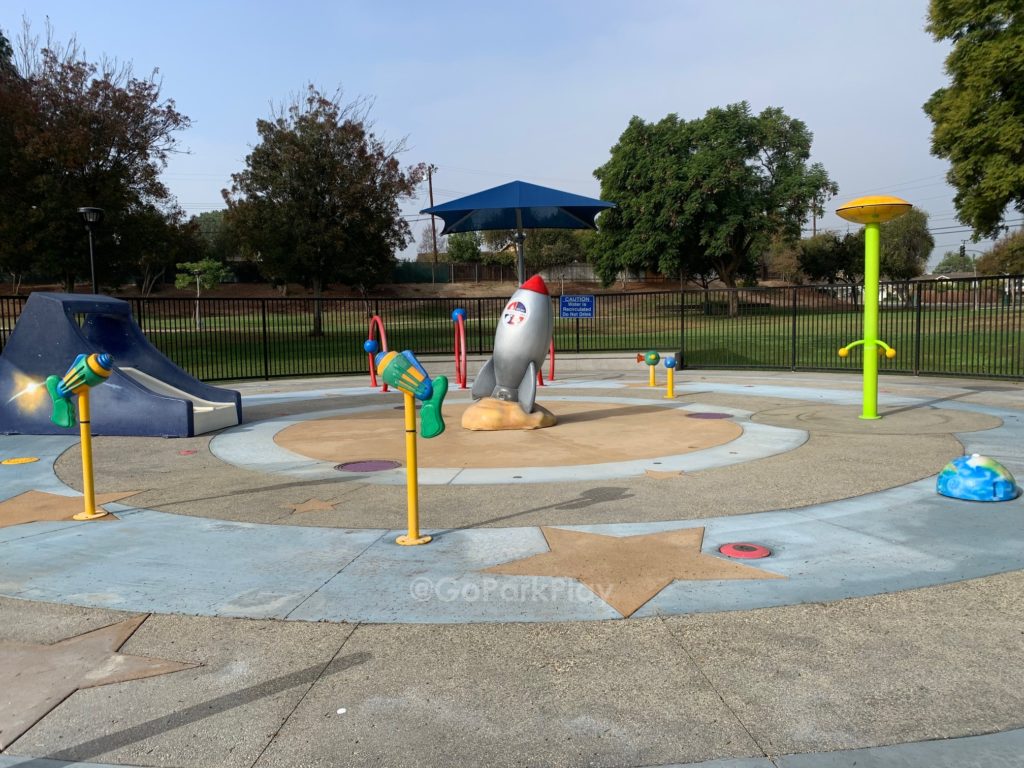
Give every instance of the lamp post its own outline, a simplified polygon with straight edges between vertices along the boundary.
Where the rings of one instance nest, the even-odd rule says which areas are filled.
[[[104,210],[97,207],[80,207],[77,212],[82,216],[85,223],[88,234],[90,261],[91,285],[93,294],[97,294],[98,292],[94,266],[93,241],[93,229],[102,222],[104,215]]]
[[[979,308],[979,288],[977,268],[977,255],[984,255],[984,252],[965,248],[967,240],[963,240],[960,248],[961,254],[965,256],[969,253],[974,255],[968,257],[972,260],[973,278],[972,284],[974,297],[974,309],[976,313]]]
[[[202,270],[196,269],[190,273],[196,278],[196,308],[195,312],[196,322],[196,329],[197,331],[201,330],[200,309],[200,304],[199,300],[200,296],[200,279],[202,274]]]

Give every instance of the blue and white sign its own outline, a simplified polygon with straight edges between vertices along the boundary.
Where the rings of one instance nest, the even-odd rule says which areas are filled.
[[[576,318],[593,319],[595,316],[594,305],[594,295],[562,295],[560,298],[560,305],[559,316],[562,318]]]

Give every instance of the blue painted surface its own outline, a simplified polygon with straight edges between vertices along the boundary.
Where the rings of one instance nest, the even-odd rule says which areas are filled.
[[[763,757],[714,759],[697,763],[676,764],[662,768],[853,768],[965,768],[1019,768],[1024,750],[1024,730],[1017,729],[998,733],[830,752],[819,752],[774,756],[771,760]],[[133,768],[132,766],[74,762],[0,754],[0,768]]]
[[[135,611],[263,618],[283,618],[381,537],[383,530],[348,530],[259,525],[179,516],[144,510],[115,522],[86,524],[53,531],[47,535],[10,541],[0,545],[3,559],[0,582],[3,593],[19,598]]]

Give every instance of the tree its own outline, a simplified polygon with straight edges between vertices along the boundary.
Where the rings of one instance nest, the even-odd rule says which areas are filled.
[[[1024,213],[1024,52],[1024,11],[1018,3],[1004,0],[930,0],[928,29],[937,41],[950,40],[953,45],[944,65],[951,84],[935,92],[923,107],[933,123],[931,153],[952,163],[946,179],[957,190],[954,200],[960,221],[974,229],[976,238],[998,236],[1008,205]]]
[[[426,261],[429,262],[434,262],[434,235],[436,227],[433,227],[429,222],[422,227],[417,247],[417,261],[422,262]],[[439,261],[447,261],[445,255],[447,246],[446,243],[447,237],[437,237],[437,255]]]
[[[928,214],[920,209],[914,208],[900,217],[881,224],[879,228],[880,260],[880,274],[893,281],[899,281],[894,290],[908,308],[913,300],[909,281],[923,274],[929,257],[934,247],[934,239],[928,230]]]
[[[990,251],[977,259],[977,268],[979,273],[987,275],[1024,275],[1024,230],[1019,230],[1001,238],[995,243]]]
[[[524,256],[530,272],[536,273],[546,269],[570,264],[576,261],[586,261],[586,253],[584,241],[593,233],[589,230],[547,229],[537,229],[529,232],[524,243]]]
[[[238,245],[233,231],[227,222],[225,209],[200,213],[193,218],[207,258],[222,262],[226,262],[238,254]]]
[[[95,205],[107,211],[104,224],[97,234],[97,273],[107,281],[130,266],[114,260],[119,230],[135,216],[146,216],[156,207],[172,219],[177,213],[170,194],[159,178],[177,144],[174,133],[189,126],[189,119],[178,112],[172,100],[163,98],[155,70],[148,79],[135,78],[131,66],[105,60],[98,65],[85,60],[74,38],[66,46],[55,42],[49,33],[46,47],[40,48],[26,24],[16,57],[0,51],[0,100],[0,238],[22,252],[5,254],[6,261],[18,261],[27,251],[34,256],[35,267],[63,280],[67,289],[72,291],[75,277],[89,274],[88,247],[78,207]]]
[[[844,282],[852,285],[860,281],[864,271],[864,242],[862,229],[855,233],[848,233],[841,236],[830,230],[800,241],[798,259],[800,268],[812,281],[829,283]]]
[[[956,251],[948,251],[944,255],[933,271],[935,274],[944,274],[960,272],[969,272],[974,270],[974,261],[965,254],[961,254]]]
[[[195,317],[196,329],[200,331],[202,327],[199,300],[202,290],[210,290],[214,288],[222,281],[230,277],[230,273],[221,262],[211,259],[204,259],[199,261],[178,263],[176,266],[179,271],[175,278],[175,287],[179,289],[189,289],[194,286],[196,291]]]
[[[926,263],[934,247],[934,239],[928,229],[928,213],[914,207],[902,217],[880,224],[880,273],[893,281],[907,281],[924,273]]]
[[[480,261],[481,255],[481,247],[482,238],[478,232],[467,232],[448,235],[447,252],[448,260],[455,263],[471,263]]]
[[[834,186],[821,164],[808,164],[812,135],[803,123],[771,107],[754,116],[745,102],[709,110],[704,117],[687,122],[672,114],[652,125],[635,116],[611,151],[612,158],[594,174],[602,182],[601,198],[616,201],[617,207],[602,214],[595,250],[596,269],[606,285],[618,270],[656,270],[669,276],[712,271],[729,287],[735,287],[740,279],[755,276],[758,263],[776,236],[796,240],[815,199]],[[730,312],[735,314],[737,306],[734,293],[730,297]]]
[[[412,197],[426,170],[424,163],[402,169],[395,155],[404,149],[404,141],[388,145],[368,130],[366,101],[342,104],[340,91],[328,98],[310,84],[304,96],[256,123],[260,141],[246,158],[246,169],[232,176],[232,188],[223,192],[229,210],[228,217],[240,239],[271,273],[311,284],[316,299],[311,335],[322,336],[321,293],[330,282],[338,281],[365,290],[389,278],[396,262],[395,252],[405,247],[412,235],[399,209],[399,200]]]

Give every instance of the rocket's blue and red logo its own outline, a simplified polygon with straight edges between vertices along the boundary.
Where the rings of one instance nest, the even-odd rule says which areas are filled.
[[[511,301],[506,307],[503,316],[503,321],[510,326],[516,326],[525,322],[527,318],[527,309],[524,303],[520,301]]]

